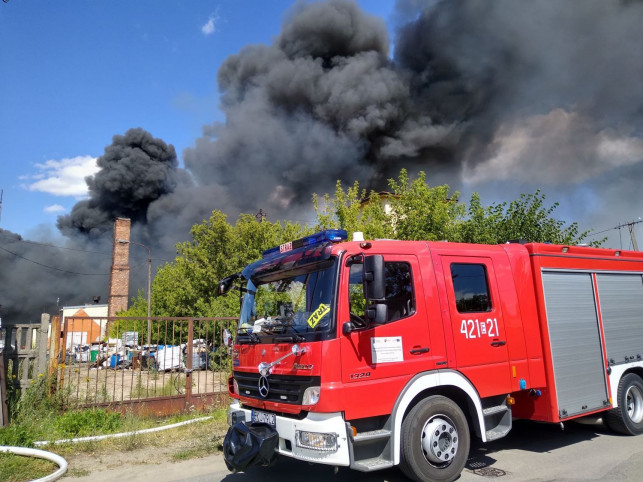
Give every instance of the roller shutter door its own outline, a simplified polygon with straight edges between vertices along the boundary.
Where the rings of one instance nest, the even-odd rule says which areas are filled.
[[[610,364],[626,363],[640,359],[643,355],[643,280],[641,274],[597,274],[597,281],[599,297],[607,355]]]
[[[559,412],[560,417],[564,418],[604,407],[608,402],[607,388],[598,321],[591,274],[585,273],[544,271],[542,275],[552,358]]]

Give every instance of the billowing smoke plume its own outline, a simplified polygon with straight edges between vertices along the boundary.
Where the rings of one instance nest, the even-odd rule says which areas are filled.
[[[427,162],[440,162],[449,156],[459,136],[458,126],[451,122],[435,121],[423,112],[413,96],[413,78],[408,70],[399,68],[389,56],[389,40],[384,22],[362,12],[354,2],[333,1],[324,3],[298,4],[285,22],[281,35],[269,46],[262,45],[250,46],[225,61],[217,74],[226,121],[204,128],[204,136],[196,141],[195,147],[185,151],[185,163],[199,181],[227,187],[222,193],[226,198],[232,198],[240,210],[252,210],[262,207],[270,213],[293,214],[310,202],[311,193],[332,191],[337,178],[350,182],[357,179],[364,184],[375,186],[392,173],[398,172],[409,160],[421,157]]]
[[[118,135],[114,136],[112,144],[106,147],[104,155],[98,158],[97,163],[101,170],[96,174],[86,179],[90,195],[89,199],[78,202],[73,208],[70,215],[60,217],[57,224],[59,229],[65,234],[83,233],[90,234],[96,231],[100,234],[112,227],[115,217],[128,217],[135,223],[146,223],[147,210],[152,202],[173,191],[177,184],[177,171],[178,161],[174,147],[166,144],[163,140],[153,138],[151,134],[140,128],[128,130],[124,136]]]
[[[41,237],[39,242],[29,241],[16,234],[0,229],[0,303],[2,307],[0,314],[4,321],[25,323],[39,321],[41,313],[57,314],[58,308],[93,303],[93,296],[100,296],[100,303],[107,303],[111,253],[111,236],[95,239],[76,237],[68,241],[63,249],[59,248],[60,242]],[[138,279],[139,284],[145,279]]]
[[[643,173],[643,59],[639,53],[643,42],[643,2],[592,0],[582,2],[490,0],[400,0],[392,17],[397,24],[395,37],[389,38],[384,20],[364,13],[352,0],[334,0],[323,2],[297,2],[285,19],[281,33],[270,45],[249,45],[227,59],[217,71],[224,121],[204,126],[202,135],[183,155],[186,170],[179,169],[173,147],[137,128],[115,138],[100,159],[101,171],[88,180],[90,199],[78,203],[57,225],[72,243],[111,242],[109,231],[116,215],[133,219],[133,237],[167,254],[175,242],[189,238],[189,228],[218,208],[234,218],[239,212],[267,212],[270,219],[310,219],[311,193],[332,192],[337,179],[376,189],[386,188],[386,179],[397,175],[401,168],[426,171],[430,183],[446,182],[465,191],[479,190],[487,203],[516,198],[519,193],[543,189],[549,199],[562,201],[560,215],[599,228],[643,214],[639,188]],[[0,279],[8,276],[3,264]]]
[[[218,186],[214,205],[234,205],[237,210],[265,210],[274,215],[295,213],[310,200],[310,192],[331,192],[336,179],[359,182],[375,189],[386,188],[385,180],[403,168],[427,171],[430,182],[447,182],[466,191],[476,189],[496,201],[524,192],[542,188],[552,198],[570,202],[588,198],[588,191],[600,199],[603,184],[615,168],[641,179],[643,154],[642,124],[643,60],[638,53],[643,39],[639,21],[643,14],[643,3],[591,0],[580,4],[542,0],[526,4],[508,1],[399,1],[396,18],[400,19],[392,58],[388,51],[389,42],[383,22],[364,13],[353,2],[339,1],[296,5],[273,44],[248,46],[222,64],[218,76],[226,122],[204,127],[204,135],[184,154],[185,162],[200,183]],[[632,197],[622,196],[628,204],[605,198],[576,206],[575,219],[583,219],[600,204],[608,205],[611,216],[631,206]]]
[[[177,188],[184,189],[192,184],[187,173],[179,168],[175,148],[140,128],[113,137],[113,141],[97,161],[100,171],[86,179],[89,190],[89,198],[76,204],[69,215],[58,217],[58,228],[68,238],[64,248],[55,248],[41,242],[35,243],[7,231],[0,230],[0,298],[3,302],[2,315],[6,319],[24,322],[36,320],[41,312],[56,312],[56,307],[71,306],[92,303],[94,296],[100,296],[102,304],[107,302],[112,249],[112,234],[115,217],[129,217],[133,224],[132,240],[149,247],[157,260],[157,265],[172,257],[174,243],[188,238],[189,227],[170,222],[162,225],[148,222],[148,212],[153,202],[169,195]],[[133,294],[146,285],[146,251],[137,252],[135,247],[131,248]]]

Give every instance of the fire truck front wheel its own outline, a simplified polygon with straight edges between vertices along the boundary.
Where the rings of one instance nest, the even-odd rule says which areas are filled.
[[[401,470],[408,478],[418,481],[436,481],[445,482],[455,480],[461,473],[467,460],[470,444],[470,436],[466,417],[458,405],[450,399],[443,396],[430,396],[417,404],[407,415],[402,423],[401,444]]]
[[[611,410],[606,413],[606,424],[614,431],[628,435],[638,435],[643,433],[643,381],[640,376],[634,373],[629,373],[621,378],[618,388],[618,407]]]

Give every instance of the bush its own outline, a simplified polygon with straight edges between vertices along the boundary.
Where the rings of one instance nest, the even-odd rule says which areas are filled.
[[[86,409],[84,410],[74,410],[65,413],[56,419],[54,424],[57,430],[64,436],[70,436],[89,435],[99,433],[112,433],[121,427],[122,423],[122,419],[120,413],[111,413],[101,409]]]
[[[63,409],[67,401],[67,392],[63,390],[54,393],[53,386],[55,378],[41,375],[32,381],[31,385],[23,394],[18,390],[11,390],[7,397],[10,421],[18,423],[26,422],[60,413]]]
[[[26,447],[32,447],[35,441],[34,433],[27,427],[23,425],[16,425],[14,424],[7,427],[0,428],[0,445]]]

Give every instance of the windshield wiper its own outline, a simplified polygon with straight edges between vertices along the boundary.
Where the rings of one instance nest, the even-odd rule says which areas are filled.
[[[274,337],[274,341],[277,343],[297,343],[307,341],[305,340],[307,339],[300,335],[279,335]]]

